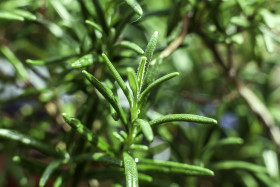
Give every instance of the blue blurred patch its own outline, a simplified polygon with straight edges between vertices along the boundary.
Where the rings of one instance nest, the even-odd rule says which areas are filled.
[[[238,120],[237,116],[234,113],[228,112],[224,114],[219,121],[220,126],[225,129],[233,129],[237,128]]]

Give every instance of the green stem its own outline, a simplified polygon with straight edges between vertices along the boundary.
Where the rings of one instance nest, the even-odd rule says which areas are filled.
[[[137,101],[135,98],[132,103],[131,110],[131,123],[133,123],[138,117],[138,108]]]
[[[128,151],[130,147],[134,142],[134,140],[137,134],[137,129],[135,125],[134,126],[132,122],[128,130],[128,136],[125,142],[124,143],[124,151]]]

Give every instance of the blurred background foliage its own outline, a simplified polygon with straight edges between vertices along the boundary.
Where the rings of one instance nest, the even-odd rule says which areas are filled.
[[[150,107],[147,113],[149,120],[165,114],[176,113],[186,113],[197,114],[214,118],[220,122],[218,126],[195,125],[184,122],[172,125],[161,126],[155,129],[156,138],[150,145],[150,151],[139,155],[160,160],[170,160],[207,167],[215,172],[215,176],[198,178],[173,175],[162,178],[161,173],[148,173],[154,180],[148,184],[140,180],[140,186],[251,186],[279,186],[280,120],[279,42],[280,2],[275,0],[144,0],[138,1],[144,12],[141,19],[124,0],[0,0],[0,128],[15,130],[59,149],[66,147],[76,154],[83,150],[90,150],[80,137],[69,132],[69,127],[60,115],[64,112],[76,116],[88,127],[105,138],[115,150],[120,149],[111,133],[120,130],[120,124],[112,119],[109,107],[104,99],[85,80],[80,71],[71,67],[75,61],[86,54],[90,54],[91,64],[84,68],[103,81],[111,81],[113,86],[112,77],[100,59],[100,54],[104,51],[125,78],[125,67],[137,67],[140,56],[132,50],[116,44],[123,40],[134,42],[144,49],[153,31],[159,31],[159,39],[154,58],[162,54],[164,61],[158,67],[159,75],[174,71],[180,72],[180,76],[153,91],[147,103]],[[34,149],[27,149],[15,142],[0,137],[0,186],[37,186],[45,165],[51,162],[50,158]],[[70,166],[60,169],[69,170],[70,175],[54,175],[49,186],[59,176],[68,180],[68,185],[93,186],[116,186],[124,184],[119,172],[112,169],[105,174],[93,168],[105,168],[94,163]],[[122,101],[123,96],[119,95],[121,105],[125,107],[128,104]],[[94,26],[84,21],[95,22]]]

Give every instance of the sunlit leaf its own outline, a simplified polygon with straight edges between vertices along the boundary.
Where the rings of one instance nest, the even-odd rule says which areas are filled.
[[[139,124],[141,128],[144,135],[149,142],[152,142],[154,138],[154,135],[150,125],[149,122],[146,121],[141,119],[137,119],[135,122]]]
[[[6,129],[0,129],[0,137],[3,138],[17,142],[27,146],[32,147],[49,155],[56,156],[62,156],[62,154],[55,151],[54,147],[39,141],[31,138],[25,135],[18,133],[18,132]]]
[[[52,174],[55,170],[55,169],[59,167],[62,162],[62,160],[56,160],[54,161],[48,165],[41,177],[39,184],[40,187],[44,187],[46,184],[48,180],[51,176]]]
[[[135,161],[134,160],[127,152],[124,152],[123,155],[124,165],[125,169],[126,181],[126,186],[129,187],[138,187],[138,173]]]
[[[214,124],[214,125],[218,123],[215,119],[210,118],[202,116],[190,114],[169,114],[156,119],[149,122],[151,126],[159,125],[159,124],[176,121],[182,121],[191,122],[207,124]]]

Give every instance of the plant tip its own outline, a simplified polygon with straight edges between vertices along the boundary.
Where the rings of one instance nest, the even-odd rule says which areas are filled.
[[[15,156],[12,158],[13,162],[20,162],[20,157],[19,156]]]

